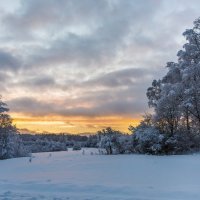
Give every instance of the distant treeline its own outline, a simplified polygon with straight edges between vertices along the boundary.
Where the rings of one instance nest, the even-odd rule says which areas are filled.
[[[31,152],[33,153],[38,152],[60,151],[65,151],[70,147],[74,148],[79,149],[82,147],[97,147],[98,140],[97,137],[99,136],[95,135],[85,136],[80,135],[68,134],[33,134],[35,135],[29,134],[20,134],[20,137],[22,141],[24,146]]]

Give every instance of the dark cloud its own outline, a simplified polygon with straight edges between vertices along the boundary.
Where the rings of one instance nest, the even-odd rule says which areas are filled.
[[[88,23],[88,21],[94,21],[101,17],[99,16],[104,13],[108,10],[108,2],[104,0],[98,1],[97,2],[90,0],[81,1],[77,0],[69,1],[71,0],[42,0],[44,1],[36,0],[21,0],[21,5],[16,13],[10,13],[4,17],[4,22],[11,28],[19,28],[26,32],[34,31],[38,29],[48,28],[50,26],[56,27],[62,25],[74,25],[75,22],[78,25],[82,24],[84,21]]]
[[[25,97],[21,97],[23,98],[17,98],[7,102],[11,110],[11,111],[25,113],[33,113],[33,115],[44,115],[48,114],[47,110],[51,109],[51,105],[47,103],[43,102],[41,102],[33,98]]]
[[[3,71],[11,70],[12,71],[17,71],[20,67],[22,64],[20,60],[15,56],[10,53],[5,51],[1,49],[0,50],[0,70]]]
[[[3,83],[7,81],[9,78],[10,80],[10,76],[4,72],[0,72],[0,82]]]
[[[24,80],[18,83],[20,85],[18,86],[29,88],[35,89],[38,88],[42,89],[43,88],[54,87],[56,86],[56,82],[53,77],[52,77],[45,75],[41,75],[39,76],[30,77],[26,78],[25,76]]]
[[[86,86],[86,85],[91,86],[103,86],[111,88],[122,87],[127,86],[127,87],[137,84],[145,79],[152,78],[155,74],[156,73],[155,70],[151,69],[139,68],[127,68],[125,69],[112,71],[112,72],[102,74],[95,78],[93,78],[90,80],[83,82],[82,84]]]

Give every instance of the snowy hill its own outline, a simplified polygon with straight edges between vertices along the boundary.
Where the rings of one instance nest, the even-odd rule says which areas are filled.
[[[13,200],[23,200],[27,199],[36,200],[46,199],[53,200],[62,200],[66,199],[73,200],[102,200],[135,200],[133,199],[142,200],[181,200],[188,199],[192,200],[200,199],[200,175],[199,171],[200,167],[200,155],[164,156],[130,155],[115,155],[111,156],[105,155],[95,155],[96,149],[85,149],[85,155],[82,155],[82,151],[75,151],[47,153],[40,153],[34,154],[34,157],[30,163],[28,158],[19,158],[0,161],[0,199]],[[91,151],[95,154],[91,156]]]

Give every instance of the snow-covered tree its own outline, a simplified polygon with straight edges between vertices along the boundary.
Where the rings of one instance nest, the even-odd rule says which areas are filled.
[[[168,73],[161,80],[157,81],[154,80],[151,87],[147,89],[147,96],[149,100],[149,105],[155,108],[155,118],[157,122],[162,121],[160,128],[164,128],[167,132],[173,135],[180,128],[185,126],[188,133],[191,131],[191,125],[193,129],[197,126],[200,133],[200,18],[194,21],[194,28],[186,30],[183,34],[186,38],[187,42],[183,47],[183,50],[180,50],[177,55],[178,57],[178,63],[171,62],[167,63]]]
[[[28,155],[28,153],[24,147],[18,135],[16,127],[12,125],[12,120],[8,114],[5,113],[10,109],[8,109],[6,104],[0,99],[0,159],[4,159],[16,157],[19,157]]]
[[[191,118],[187,121],[192,120],[192,124],[198,127],[198,131],[200,131],[200,18],[198,18],[198,19],[194,21],[194,25],[193,29],[189,29],[184,32],[183,34],[186,38],[187,42],[184,46],[184,50],[182,50],[178,52],[179,64],[179,68],[181,69],[182,77],[182,83],[184,86],[184,96],[183,103],[182,105],[186,108],[188,108],[186,110],[191,117]]]
[[[198,143],[200,143],[199,137],[200,133],[200,18],[194,21],[194,27],[191,29],[187,29],[183,34],[187,42],[184,44],[183,49],[178,52],[178,62],[168,62],[166,66],[168,70],[167,74],[162,79],[152,81],[152,86],[147,89],[147,94],[149,106],[154,108],[154,113],[151,119],[151,125],[144,127],[144,120],[140,126],[133,130],[139,141],[140,141],[144,144],[144,141],[148,141],[148,137],[152,139],[147,146],[146,151],[150,151],[148,145],[152,146],[151,144],[153,140],[157,144],[154,139],[158,134],[156,133],[162,134],[164,138],[161,152],[177,152],[186,150],[190,149],[194,149],[200,146]],[[143,141],[138,135],[140,135],[147,139]],[[153,138],[149,137],[150,132]]]
[[[125,151],[124,145],[125,139],[124,141],[123,134],[119,131],[113,130],[112,128],[108,127],[107,128],[100,131],[98,131],[99,140],[99,144],[98,146],[105,149],[107,154],[109,155],[112,154],[124,153]]]

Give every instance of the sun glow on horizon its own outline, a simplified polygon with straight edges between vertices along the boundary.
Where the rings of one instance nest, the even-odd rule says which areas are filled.
[[[74,134],[89,133],[93,133],[97,132],[97,131],[107,127],[111,127],[114,129],[119,130],[123,132],[128,133],[128,128],[130,125],[134,126],[138,125],[141,119],[134,119],[136,118],[114,116],[108,117],[109,116],[103,117],[66,117],[58,116],[32,117],[28,117],[24,115],[19,115],[15,113],[11,113],[11,115],[13,119],[13,123],[15,124],[18,129],[27,130],[38,133],[42,133],[46,132],[51,133],[69,133]]]

